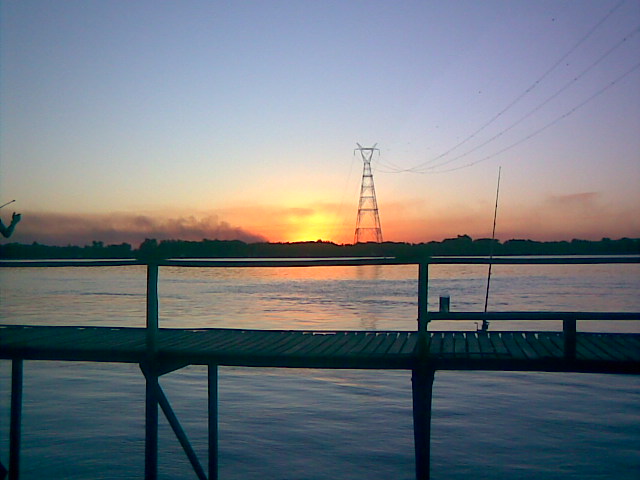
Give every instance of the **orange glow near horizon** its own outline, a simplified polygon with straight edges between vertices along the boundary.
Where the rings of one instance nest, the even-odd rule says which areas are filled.
[[[336,220],[334,216],[326,213],[316,211],[300,215],[293,214],[288,217],[289,223],[287,231],[283,232],[282,242],[300,242],[321,240],[326,241],[335,241],[333,231],[335,228]]]
[[[307,205],[292,207],[280,205],[241,206],[212,211],[191,212],[188,216],[175,216],[168,212],[85,214],[64,214],[47,212],[23,211],[23,218],[11,240],[27,244],[35,242],[47,245],[90,245],[92,241],[101,241],[107,244],[130,243],[136,247],[145,239],[200,241],[204,239],[239,240],[249,243],[265,241],[274,242],[314,242],[319,240],[343,244],[352,243],[355,224],[355,211],[332,204]],[[567,199],[552,199],[537,205],[507,205],[498,216],[496,236],[503,241],[515,238],[543,241],[582,239],[599,240],[604,237],[616,239],[624,237],[639,238],[640,224],[632,209],[613,211],[589,198],[573,198]],[[381,210],[382,233],[385,241],[416,243],[439,241],[465,234],[475,238],[488,238],[491,234],[492,216],[488,212],[490,208],[462,208],[453,206],[435,211],[412,209],[410,203],[386,203]],[[597,213],[598,222],[594,222],[593,212]]]

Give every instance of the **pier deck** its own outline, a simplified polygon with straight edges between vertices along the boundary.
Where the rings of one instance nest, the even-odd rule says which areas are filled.
[[[388,369],[414,369],[419,362],[425,362],[434,370],[498,370],[618,373],[640,373],[640,334],[600,333],[577,333],[574,352],[566,352],[564,332],[482,332],[466,331],[421,333],[413,331],[347,331],[329,332],[219,329],[158,329],[156,359],[159,363],[265,367]],[[7,359],[144,363],[148,359],[147,332],[145,328],[18,326],[0,326],[0,358]]]
[[[640,333],[590,333],[577,331],[577,321],[640,320],[640,312],[450,312],[447,307],[435,312],[427,310],[429,264],[569,264],[640,263],[640,256],[627,257],[519,258],[430,258],[419,261],[391,259],[265,260],[165,260],[147,263],[135,260],[103,261],[0,261],[0,267],[88,267],[147,265],[146,328],[0,325],[0,359],[11,360],[11,415],[8,470],[0,462],[0,479],[19,480],[20,466],[23,370],[24,360],[46,360],[138,363],[146,380],[145,409],[145,479],[158,479],[158,413],[162,410],[200,480],[218,480],[218,366],[319,368],[388,369],[411,369],[416,480],[427,480],[430,476],[430,446],[432,389],[435,372],[441,370],[535,371],[640,374]],[[158,302],[158,270],[160,266],[205,267],[250,267],[396,265],[418,265],[417,331],[289,331],[226,329],[159,329]],[[208,365],[208,472],[201,464],[158,380],[160,376],[191,364]],[[502,331],[430,331],[429,322],[439,320],[481,320],[484,328],[491,321],[509,320],[562,321],[562,332]]]

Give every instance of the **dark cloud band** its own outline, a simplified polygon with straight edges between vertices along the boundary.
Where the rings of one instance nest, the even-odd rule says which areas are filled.
[[[137,246],[146,238],[154,238],[158,240],[178,239],[182,240],[199,241],[204,239],[239,240],[249,243],[267,240],[261,235],[250,232],[241,227],[232,225],[214,215],[200,218],[193,216],[163,219],[145,215],[121,214],[66,214],[35,212],[24,212],[23,220],[11,240],[23,244],[36,242],[48,245],[85,245],[95,241],[100,241],[106,244],[119,244],[125,242]]]

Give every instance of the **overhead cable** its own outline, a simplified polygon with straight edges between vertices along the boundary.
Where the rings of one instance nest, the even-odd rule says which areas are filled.
[[[400,169],[396,170],[392,164],[387,166],[395,170],[384,173],[394,173],[409,172],[426,167],[449,154],[475,137],[509,110],[533,90],[550,74],[560,65],[576,50],[605,22],[627,1],[621,0],[612,8],[583,36],[563,55],[553,64],[525,90],[501,110],[468,136],[458,143],[444,152],[431,159],[407,169]]]
[[[414,173],[445,173],[464,169],[493,158],[525,142],[541,133],[569,116],[602,94],[617,83],[640,68],[639,62],[630,69],[597,91],[582,102],[557,118],[523,138],[492,154],[480,159],[461,166],[443,170],[420,172],[418,171]]]
[[[541,103],[510,125],[504,129],[480,144],[462,154],[448,160],[435,165],[428,166],[423,170],[432,170],[451,163],[464,157],[476,151],[497,139],[518,125],[538,111],[582,78],[614,51],[640,31],[640,26],[638,26],[626,36],[602,55],[579,74],[568,82],[557,91]],[[416,173],[421,173],[421,169],[417,167],[413,167],[407,170]]]

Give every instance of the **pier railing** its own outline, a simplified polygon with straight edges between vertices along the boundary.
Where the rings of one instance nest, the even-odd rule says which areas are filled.
[[[168,259],[145,261],[133,259],[111,260],[0,260],[0,267],[98,267],[142,265],[147,267],[146,309],[147,348],[151,356],[156,351],[159,322],[158,280],[160,267],[213,268],[299,267],[389,265],[416,265],[418,269],[417,332],[427,332],[431,321],[469,321],[482,322],[486,325],[491,321],[563,321],[564,349],[566,359],[575,357],[576,345],[577,321],[605,321],[640,320],[640,313],[636,312],[506,311],[451,311],[447,302],[444,310],[442,300],[438,311],[430,311],[428,307],[429,279],[429,266],[434,265],[567,265],[622,264],[640,263],[640,256],[631,255],[626,256],[547,256],[479,257],[475,256],[414,258],[406,259],[390,257],[339,258],[291,259],[257,259],[251,258],[229,259]]]
[[[640,263],[640,256],[599,257],[496,257],[492,259],[481,257],[435,257],[422,259],[374,258],[288,259],[162,259],[142,261],[138,260],[50,260],[22,261],[0,260],[0,267],[98,267],[146,265],[146,356],[139,364],[146,379],[145,438],[145,479],[157,479],[158,451],[158,407],[162,408],[193,467],[198,479],[218,479],[217,384],[217,365],[209,365],[208,381],[209,395],[209,470],[207,477],[158,382],[160,376],[170,371],[183,367],[185,363],[163,364],[157,360],[159,328],[158,275],[160,267],[223,268],[350,266],[377,265],[418,265],[417,326],[418,345],[426,345],[430,322],[435,321],[518,321],[562,321],[564,358],[570,362],[576,358],[577,321],[640,320],[640,312],[542,312],[538,311],[472,312],[450,311],[447,302],[441,302],[439,311],[429,311],[428,304],[430,265],[550,265],[623,264]],[[412,367],[414,430],[416,462],[416,478],[429,479],[431,397],[435,368],[428,363],[428,355],[424,354]],[[19,479],[20,426],[22,403],[23,356],[3,357],[12,359],[12,377],[9,474],[10,480]],[[0,462],[0,480],[7,472]]]

